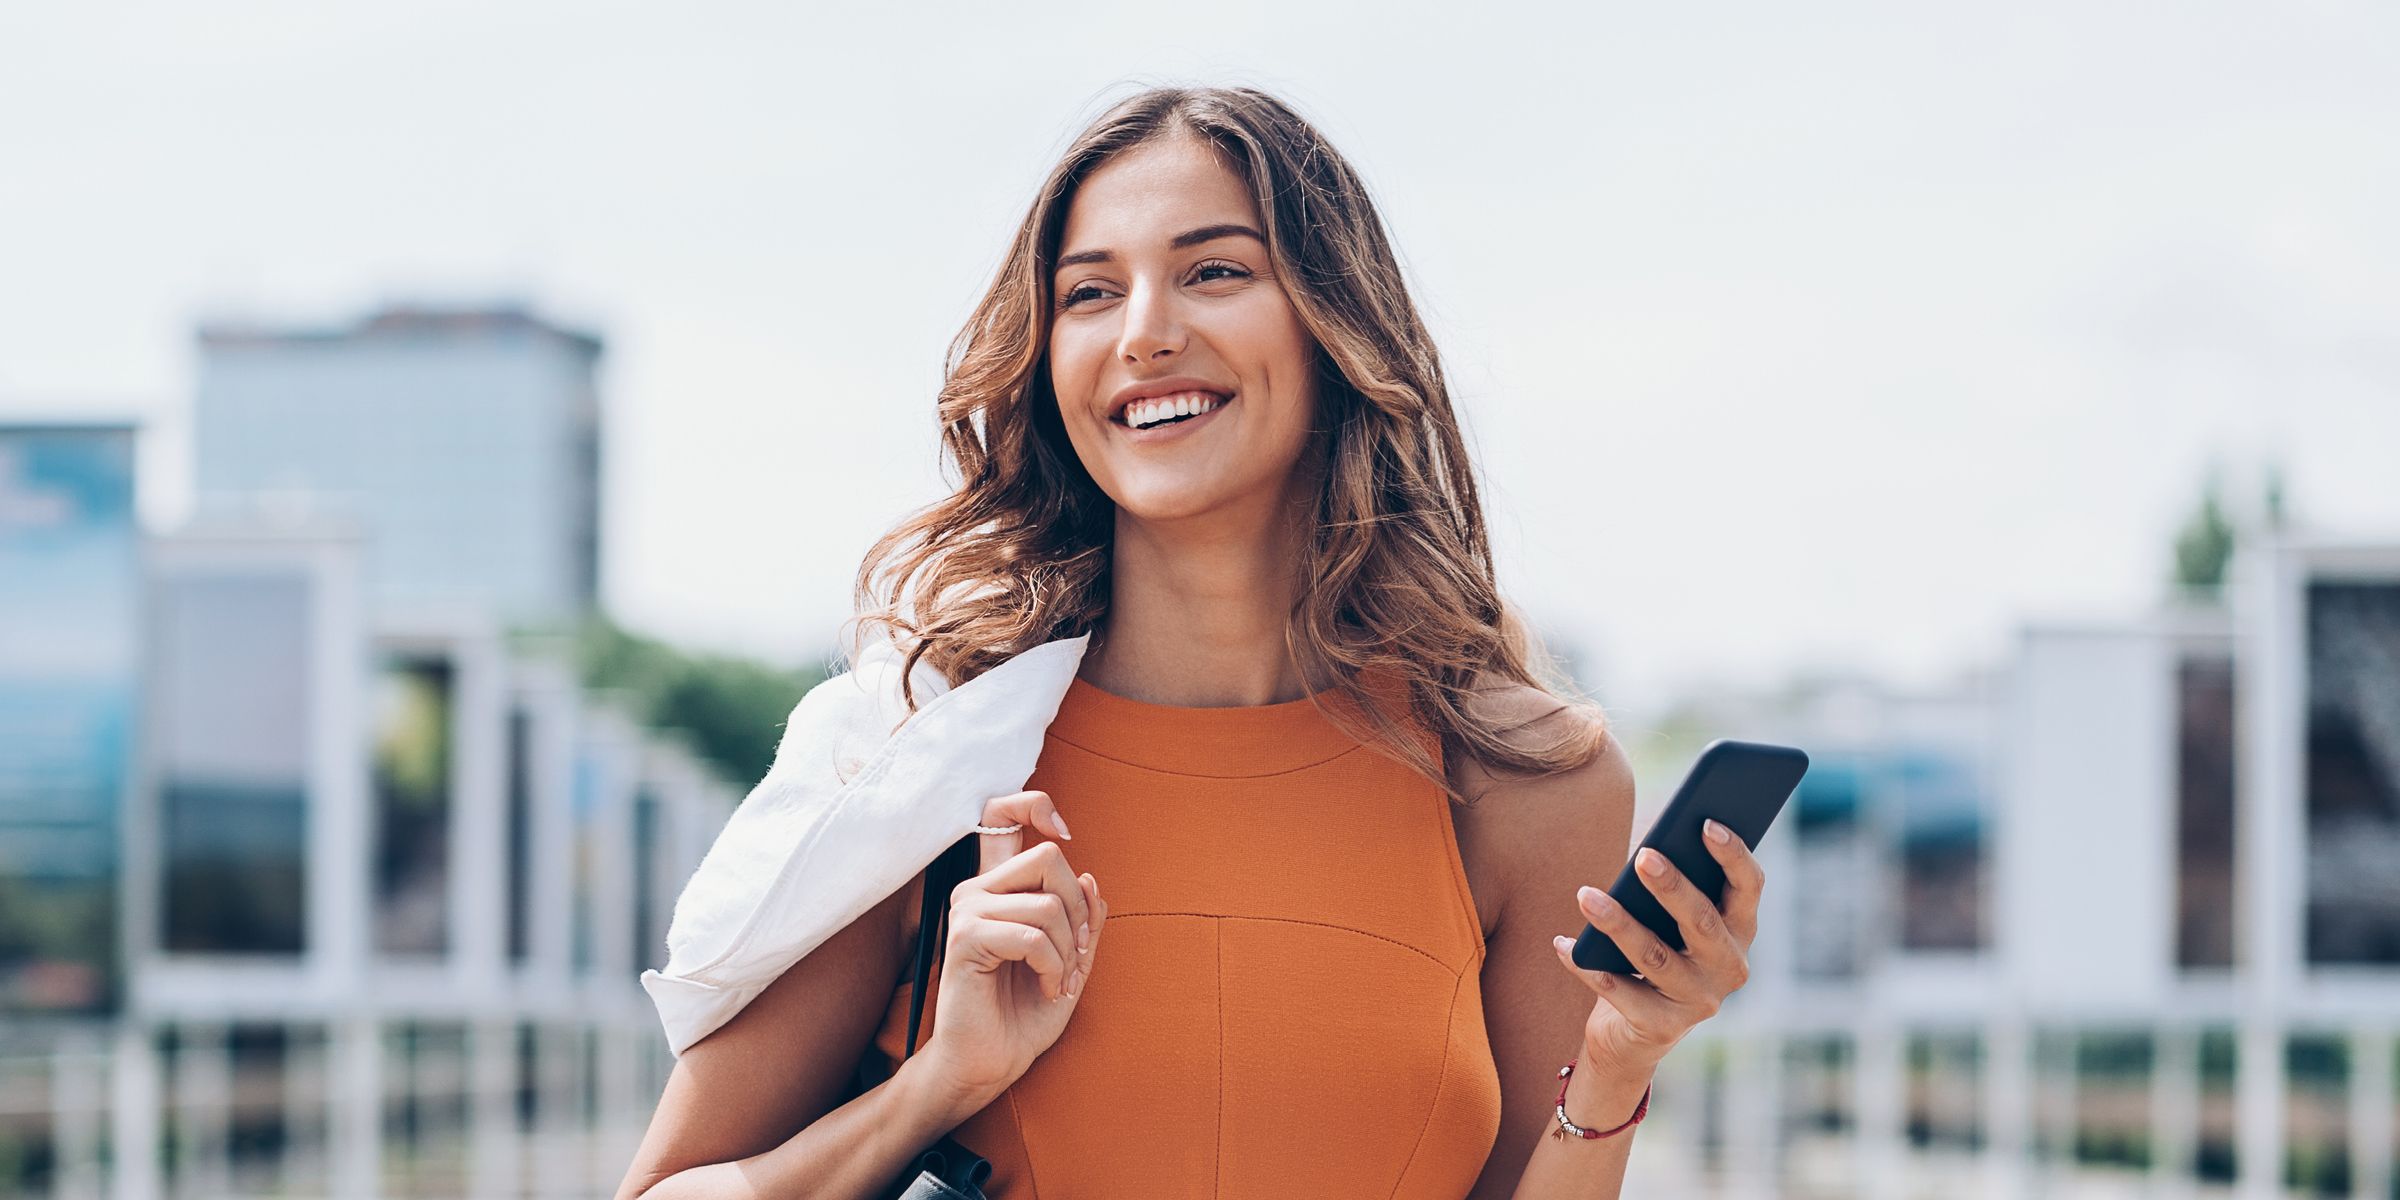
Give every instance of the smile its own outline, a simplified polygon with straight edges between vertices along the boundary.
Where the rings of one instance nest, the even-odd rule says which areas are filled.
[[[1234,402],[1232,397],[1220,397],[1209,392],[1193,391],[1135,401],[1127,406],[1112,422],[1128,430],[1129,436],[1140,442],[1158,441],[1182,436]]]

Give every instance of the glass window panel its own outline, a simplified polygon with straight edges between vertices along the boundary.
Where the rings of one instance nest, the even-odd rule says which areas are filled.
[[[160,795],[164,868],[162,939],[167,950],[219,954],[297,954],[304,948],[308,749],[312,728],[308,674],[311,632],[308,580],[291,573],[193,573],[168,578],[158,587],[158,677],[160,693]]]
[[[2400,964],[2400,858],[2400,583],[2318,583],[2307,588],[2307,711],[2305,761],[2307,828],[2306,940],[2308,961],[2317,964]]]
[[[455,671],[450,659],[436,654],[390,654],[382,660],[376,683],[376,730],[373,769],[376,820],[375,881],[375,948],[390,955],[441,955],[449,945],[449,836],[451,815]]]
[[[2233,893],[2234,871],[2235,777],[2234,665],[2229,658],[2197,658],[2181,661],[2178,672],[2177,849],[2176,963],[2182,968],[2231,968],[2233,961],[2235,911]]]

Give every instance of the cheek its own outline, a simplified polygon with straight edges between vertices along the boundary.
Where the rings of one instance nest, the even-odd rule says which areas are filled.
[[[1087,333],[1068,325],[1055,328],[1050,337],[1048,350],[1049,372],[1055,394],[1079,414],[1083,411],[1080,401],[1087,400],[1103,365],[1104,355],[1095,353],[1095,346],[1105,347]]]

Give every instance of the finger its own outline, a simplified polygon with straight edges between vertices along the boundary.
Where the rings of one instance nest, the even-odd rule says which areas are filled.
[[[1669,860],[1654,849],[1646,847],[1636,852],[1636,870],[1644,885],[1677,921],[1688,955],[1710,970],[1719,970],[1741,957],[1741,949],[1735,942],[1718,907]]]
[[[1754,939],[1757,926],[1757,915],[1764,884],[1764,869],[1745,844],[1719,821],[1705,821],[1703,842],[1711,855],[1724,869],[1727,883],[1721,907],[1727,924],[1737,942],[1746,949]]]
[[[1585,969],[1575,963],[1572,954],[1573,938],[1554,937],[1554,948],[1565,967],[1619,1012],[1636,1032],[1646,1038],[1669,1039],[1683,1020],[1674,1003],[1649,984],[1617,973]]]
[[[1664,993],[1679,997],[1695,994],[1701,990],[1693,963],[1661,940],[1615,900],[1596,888],[1584,888],[1579,891],[1578,904],[1593,927],[1608,935],[1642,976]]]
[[[1025,824],[1060,840],[1072,840],[1051,796],[1044,791],[1031,790],[987,800],[978,823],[989,828]],[[1025,830],[1014,833],[981,835],[977,874],[983,874],[1021,852],[1026,841]]]
[[[1079,878],[1079,883],[1085,890],[1093,914],[1088,937],[1084,942],[1078,966],[1070,979],[1067,994],[1071,1000],[1080,999],[1090,975],[1098,944],[1105,925],[1108,908],[1106,901],[1099,896],[1097,879],[1087,873]]]
[[[1065,971],[1054,994],[1071,990],[1074,973],[1081,968],[1082,954],[1076,944],[1076,936],[1069,923],[1065,901],[1051,892],[1025,892],[1021,893],[987,894],[974,898],[971,907],[975,914],[987,920],[1012,922],[1038,928],[1048,937]]]
[[[945,951],[964,966],[990,974],[1009,961],[1023,962],[1036,973],[1044,998],[1055,998],[1062,992],[1069,973],[1069,963],[1060,956],[1050,934],[1038,927],[1006,920],[988,919],[976,912],[977,903],[970,903],[952,923]],[[978,898],[977,904],[990,898]]]
[[[1056,895],[1067,905],[1071,928],[1090,924],[1089,906],[1058,843],[1041,841],[985,873],[962,884],[954,899],[973,889],[993,893],[1046,891]]]

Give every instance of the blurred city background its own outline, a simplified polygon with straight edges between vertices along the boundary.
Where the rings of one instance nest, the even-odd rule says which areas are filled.
[[[593,1196],[615,1187],[670,1065],[637,972],[656,963],[680,884],[771,755],[788,708],[826,669],[866,543],[941,487],[930,408],[943,354],[1051,159],[1081,122],[1139,82],[1248,82],[1294,100],[1366,174],[1442,346],[1486,481],[1502,578],[1637,759],[1644,822],[1707,740],[1730,735],[1806,746],[1814,765],[1763,851],[1772,880],[1751,984],[1667,1063],[1627,1194],[1654,1197],[2400,1196],[2400,223],[2400,15],[2376,6],[2023,5],[1971,14],[1872,4],[1680,14],[1551,7],[1392,11],[1371,27],[1278,4],[1189,13],[948,11],[939,37],[908,14],[443,3],[414,6],[49,6],[0,16],[0,1196]]]

